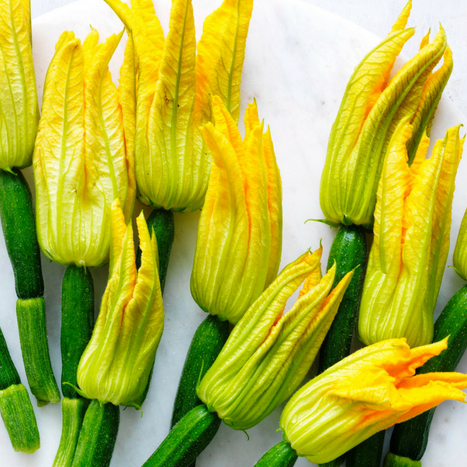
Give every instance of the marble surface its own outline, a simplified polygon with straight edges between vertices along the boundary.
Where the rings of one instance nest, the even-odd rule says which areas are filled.
[[[328,135],[348,79],[358,62],[378,40],[376,36],[355,25],[328,12],[296,0],[255,0],[243,74],[242,109],[255,97],[258,104],[260,115],[271,128],[284,188],[284,231],[283,266],[310,247],[315,249],[322,238],[325,251],[324,265],[334,233],[326,225],[303,222],[307,219],[321,216],[318,200],[319,182],[324,160]],[[112,465],[116,467],[141,466],[168,433],[174,395],[185,356],[194,331],[205,316],[191,299],[189,284],[198,218],[196,214],[176,214],[176,234],[164,298],[166,315],[165,329],[158,352],[152,386],[145,404],[143,419],[133,408],[121,411],[121,423]],[[60,32],[71,28],[83,39],[92,23],[104,36],[122,30],[122,25],[103,1],[81,0],[36,19],[33,24],[34,50],[39,92],[41,96],[45,73]],[[249,432],[249,441],[244,433],[222,426],[214,441],[199,458],[198,467],[247,467],[254,464],[264,452],[281,439],[281,433],[276,433],[281,408]],[[437,410],[430,435],[430,443],[423,461],[423,467],[464,466],[463,444],[467,434],[467,405],[446,402]],[[0,422],[0,449],[3,465],[10,467],[41,467],[51,465],[58,445],[61,427],[60,404],[35,409],[43,447],[31,457],[13,452],[4,427]],[[15,315],[15,299],[13,274],[1,236],[0,241],[0,322],[21,377],[26,382],[21,358]],[[53,367],[58,378],[60,373],[59,332],[60,283],[65,268],[43,258],[48,318],[48,331]],[[442,98],[433,130],[433,139],[443,137],[446,128],[467,120],[448,98]],[[466,164],[462,161],[453,208],[452,249],[467,199]],[[437,314],[463,283],[447,268],[437,308]],[[205,16],[219,4],[219,0],[196,0],[195,11],[198,36]],[[107,269],[92,270],[96,285],[96,299],[98,303],[105,286]],[[155,4],[163,26],[167,28],[170,4],[169,0],[156,0]],[[111,63],[113,75],[117,80],[123,47],[122,43]],[[467,358],[463,358],[459,370],[467,372]],[[301,458],[296,467],[312,465]],[[418,31],[414,43],[421,39],[422,31]],[[31,184],[32,180],[30,169],[26,174]],[[437,21],[432,22],[433,31],[437,30]]]

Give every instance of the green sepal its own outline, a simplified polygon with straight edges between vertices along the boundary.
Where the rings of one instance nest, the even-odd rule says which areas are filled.
[[[40,437],[34,412],[27,389],[21,384],[17,385],[13,385],[6,389],[0,391],[0,412],[8,432],[11,443],[15,451],[19,451],[30,454],[36,451],[40,446]]]

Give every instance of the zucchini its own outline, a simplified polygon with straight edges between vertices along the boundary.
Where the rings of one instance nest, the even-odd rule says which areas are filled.
[[[73,460],[86,409],[88,405],[88,401],[82,398],[71,399],[64,397],[62,401],[62,432],[59,447],[54,462],[53,467],[71,467]]]
[[[37,399],[39,406],[60,401],[60,395],[51,365],[47,337],[45,310],[45,304],[43,299],[44,285],[41,267],[40,250],[37,242],[35,220],[31,194],[29,187],[21,171],[14,168],[12,172],[0,171],[0,215],[6,246],[12,266],[15,278],[15,285],[18,298],[16,306],[21,347],[28,382],[32,392]]]
[[[177,423],[191,410],[202,403],[196,393],[196,387],[213,363],[222,349],[229,335],[229,322],[219,320],[217,316],[209,315],[201,324],[195,333],[188,352],[180,380],[174,404],[171,426],[172,427]]]
[[[367,259],[367,246],[365,230],[360,226],[351,225],[347,226],[341,225],[332,245],[327,266],[328,271],[336,263],[337,268],[333,287],[335,287],[348,272],[355,270],[352,279],[344,295],[337,314],[333,322],[320,350],[319,371],[321,373],[350,354],[351,345],[359,308]]]
[[[33,408],[27,391],[21,383],[20,378],[9,353],[8,348],[1,329],[0,330],[0,413],[7,429],[14,450],[29,453],[35,452],[40,446],[40,439],[35,416]]]
[[[172,429],[165,439],[153,454],[143,465],[143,467],[189,467],[213,439],[219,428],[221,421],[215,412],[211,412],[207,409],[206,405],[202,404],[194,408],[179,421]]]
[[[276,445],[264,454],[261,458],[255,465],[255,467],[293,467],[298,459],[298,455],[288,442],[282,441]]]
[[[62,391],[65,398],[74,399],[80,397],[73,387],[77,387],[77,370],[80,359],[91,337],[94,323],[94,291],[93,280],[89,270],[84,267],[78,267],[74,265],[69,265],[66,271],[62,283],[61,310],[61,335],[60,339],[62,363]]]
[[[73,460],[72,467],[109,467],[118,432],[120,417],[120,412],[119,407],[110,403],[102,404],[96,400],[92,400],[86,412],[80,433],[75,453]]]
[[[450,372],[455,370],[467,348],[467,284],[453,296],[435,322],[433,340],[437,342],[449,335],[448,348],[438,356],[432,358],[419,369],[417,373],[442,372]],[[410,463],[402,464],[402,457],[414,462],[421,460],[426,449],[429,432],[435,409],[434,408],[416,417],[401,424],[396,425],[391,438],[390,453],[386,459],[385,467],[408,466]]]
[[[346,467],[379,467],[381,463],[385,437],[385,429],[375,434],[346,453]]]

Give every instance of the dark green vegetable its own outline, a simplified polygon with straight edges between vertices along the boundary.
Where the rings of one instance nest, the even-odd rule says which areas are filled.
[[[384,467],[422,467],[422,463],[419,461],[414,461],[408,458],[404,457],[397,456],[391,453],[388,453],[385,459]]]
[[[467,286],[465,286],[455,294],[448,303],[435,323],[433,341],[438,341],[449,336],[448,347],[438,356],[432,358],[420,368],[419,373],[440,372],[450,372],[455,370],[467,348]],[[389,467],[410,465],[412,464],[401,464],[400,458],[407,458],[413,461],[418,461],[422,458],[427,446],[429,432],[435,409],[434,408],[404,423],[396,425],[391,438],[390,450],[392,455],[387,457],[385,465]]]
[[[346,467],[379,467],[381,463],[385,436],[385,431],[384,430],[375,434],[348,452],[346,454]]]
[[[255,465],[255,467],[293,467],[295,464],[298,458],[297,454],[290,444],[284,441],[282,441],[276,445],[264,454]]]
[[[48,348],[45,309],[45,304],[43,300],[44,285],[42,275],[39,246],[37,242],[35,220],[31,194],[29,187],[20,170],[14,169],[12,173],[0,169],[0,216],[7,249],[14,272],[16,292],[19,299],[16,306],[22,353],[28,382],[32,392],[38,400],[38,405],[44,405],[50,402],[58,402],[61,397],[53,373]]]
[[[226,321],[220,321],[217,316],[209,315],[201,324],[196,331],[190,346],[182,373],[174,405],[171,426],[173,427],[186,414],[196,406],[202,404],[196,393],[196,386],[212,365],[223,347],[229,335],[229,323]]]
[[[148,460],[144,463],[144,467],[186,467],[190,466],[212,440],[217,432],[219,428],[221,421],[216,413],[210,412],[204,404],[196,407],[187,414],[176,424],[162,443]]]
[[[80,359],[91,337],[94,323],[94,291],[93,280],[89,270],[84,267],[78,267],[74,265],[69,265],[66,271],[62,283],[61,325],[62,389],[64,397],[72,399],[80,397],[73,387],[66,383],[77,387],[77,370]]]
[[[3,333],[0,328],[0,390],[8,389],[8,386],[21,384],[21,380],[14,364],[11,358]]]
[[[342,225],[339,230],[332,244],[327,267],[328,271],[336,261],[337,269],[333,287],[335,287],[348,272],[354,270],[354,275],[344,295],[337,314],[326,337],[320,350],[319,372],[320,373],[349,355],[360,303],[367,258],[367,245],[364,227],[352,225],[348,226]]]
[[[118,432],[120,417],[120,412],[119,407],[112,404],[102,404],[93,399],[87,409],[79,436],[78,442],[73,460],[72,467],[109,467]]]

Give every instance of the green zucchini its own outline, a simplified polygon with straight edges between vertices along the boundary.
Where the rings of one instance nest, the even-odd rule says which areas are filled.
[[[229,335],[229,322],[219,320],[217,316],[209,315],[201,324],[195,333],[188,352],[180,380],[177,394],[175,400],[171,424],[172,428],[179,421],[191,410],[198,405],[202,404],[196,393],[196,386],[212,365],[223,347]]]
[[[323,372],[350,354],[354,331],[356,325],[367,261],[367,244],[365,230],[362,226],[350,225],[341,225],[332,244],[327,266],[328,271],[336,263],[337,268],[333,287],[335,287],[348,272],[355,270],[352,279],[344,295],[337,314],[325,338],[320,350],[319,373]],[[333,461],[321,465],[321,467],[339,467],[344,461],[345,455]]]
[[[40,251],[36,235],[35,217],[30,189],[20,170],[14,169],[11,173],[0,169],[0,215],[6,246],[12,266],[15,278],[15,285],[18,298],[16,307],[21,346],[28,383],[40,406],[52,402],[60,401],[60,395],[51,365],[48,344],[44,301],[42,297],[44,292],[44,285],[41,267]]]
[[[467,348],[467,284],[453,296],[444,309],[435,323],[433,341],[438,341],[449,335],[448,348],[439,355],[429,360],[418,372],[422,373],[437,372],[450,372],[455,370]],[[396,425],[391,438],[390,451],[391,455],[386,460],[386,467],[404,466],[410,464],[401,464],[401,458],[406,458],[414,462],[421,460],[426,449],[429,432],[435,409],[434,408],[404,423]]]
[[[106,404],[102,404],[96,400],[92,400],[86,412],[80,433],[75,453],[73,460],[72,467],[109,467],[112,456],[118,432],[120,417],[120,412],[119,407],[110,403]]]
[[[347,226],[341,225],[332,245],[327,266],[328,271],[336,263],[337,268],[333,287],[335,287],[348,272],[354,270],[353,277],[344,295],[337,314],[333,322],[320,350],[319,371],[321,373],[350,354],[351,345],[359,308],[367,259],[367,245],[364,227],[352,225]]]
[[[405,457],[397,456],[389,452],[386,457],[385,460],[384,467],[422,467],[422,463],[419,461],[414,461],[410,459]]]
[[[84,417],[88,403],[87,399],[79,398],[70,399],[65,396],[62,401],[62,430],[60,442],[54,462],[53,467],[71,467]]]
[[[375,434],[346,453],[346,467],[379,467],[381,463],[385,437],[385,431],[383,430]]]
[[[27,391],[21,383],[20,378],[9,353],[8,348],[1,329],[0,330],[0,413],[7,429],[14,450],[29,453],[36,451],[40,446],[40,439],[35,416],[33,408]]]
[[[296,452],[288,442],[282,441],[276,445],[264,454],[255,465],[255,467],[293,467],[295,464],[298,457]]]
[[[69,265],[66,271],[62,283],[61,312],[61,335],[62,379],[61,377],[63,397],[74,399],[80,397],[73,387],[77,387],[77,370],[80,359],[91,337],[94,323],[94,291],[93,280],[89,270],[84,267]]]
[[[179,421],[172,429],[165,439],[150,458],[144,463],[143,467],[189,467],[213,439],[219,428],[221,421],[215,412],[211,412],[207,409],[206,405],[202,404],[194,408]]]

